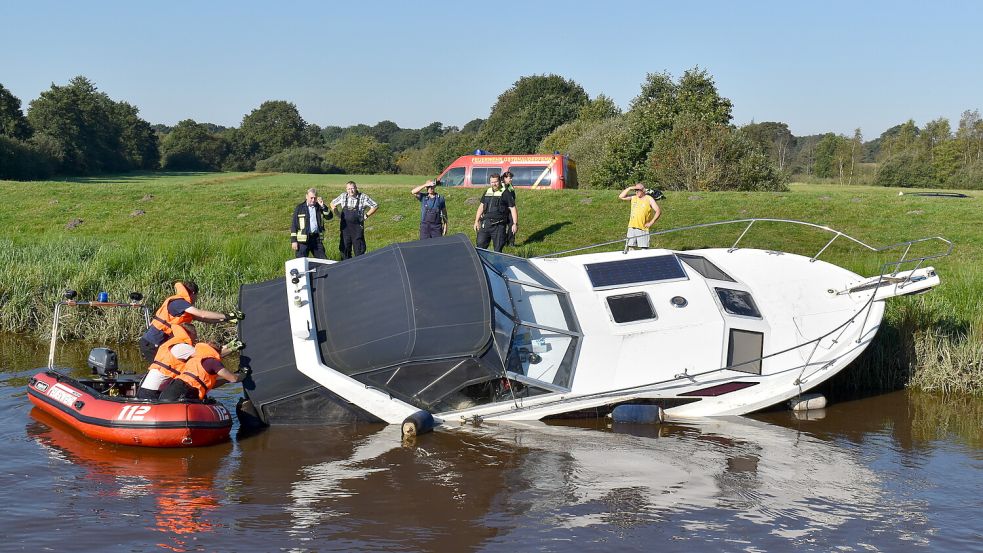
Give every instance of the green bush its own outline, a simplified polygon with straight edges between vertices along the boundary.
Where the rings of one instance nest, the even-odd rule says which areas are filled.
[[[290,148],[256,163],[256,171],[263,172],[275,172],[316,174],[325,173],[325,169],[334,167],[330,164],[326,164],[321,152],[315,148]]]
[[[581,188],[618,188],[624,186],[630,178],[624,176],[634,166],[634,160],[627,156],[630,137],[638,138],[638,134],[633,134],[627,121],[627,116],[621,116],[593,123],[576,139],[569,145],[569,155],[577,162],[578,176]],[[641,153],[643,159],[646,150]]]
[[[946,185],[953,188],[973,190],[983,190],[983,160],[977,160],[960,168],[946,181]]]
[[[572,144],[599,121],[604,119],[584,120],[586,119],[578,119],[571,122],[561,125],[543,139],[535,151],[545,154],[551,154],[556,151],[564,153],[569,152]]]
[[[41,147],[35,144],[0,135],[0,179],[21,180],[39,180],[47,178],[54,174],[58,161]]]
[[[935,171],[929,162],[922,157],[911,151],[903,151],[887,159],[879,166],[875,180],[876,185],[895,187],[940,187],[939,183],[935,176]]]
[[[365,174],[392,173],[396,169],[393,157],[388,145],[378,142],[374,137],[349,134],[343,137],[325,154],[324,159],[330,164],[341,169],[346,174]]]

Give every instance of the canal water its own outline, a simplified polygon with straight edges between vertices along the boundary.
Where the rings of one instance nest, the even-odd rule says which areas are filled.
[[[276,427],[248,437],[235,434],[229,443],[198,449],[156,450],[95,443],[31,407],[25,391],[29,377],[48,359],[46,345],[0,334],[0,528],[0,551],[651,551],[888,551],[983,551],[983,400],[898,392],[834,405],[801,420],[788,412],[656,426],[621,425],[604,422],[451,425],[402,444],[397,426]],[[68,344],[58,351],[57,360],[84,375],[85,344]],[[232,409],[240,389],[234,385],[217,391],[217,397]],[[121,353],[122,364],[139,365],[135,351]]]

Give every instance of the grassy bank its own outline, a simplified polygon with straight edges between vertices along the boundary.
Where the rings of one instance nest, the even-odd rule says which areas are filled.
[[[0,212],[0,330],[47,335],[52,306],[66,287],[78,290],[84,299],[106,290],[112,299],[124,299],[132,289],[143,292],[154,306],[168,293],[172,279],[195,279],[202,287],[201,307],[223,311],[235,305],[239,284],[272,278],[282,272],[282,263],[289,258],[289,215],[308,187],[316,185],[327,200],[342,192],[346,180],[353,179],[382,206],[367,228],[369,250],[417,237],[419,206],[407,191],[425,178],[405,175],[346,176],[342,175],[204,174],[137,175],[31,183],[0,181],[5,206]],[[661,204],[664,214],[658,227],[669,228],[720,220],[759,217],[796,219],[829,226],[876,246],[940,234],[958,245],[952,256],[935,262],[944,284],[931,294],[890,302],[883,331],[855,369],[846,372],[844,385],[893,387],[909,384],[941,391],[983,390],[983,319],[979,292],[983,287],[983,239],[983,195],[960,199],[898,195],[898,190],[863,186],[793,185],[787,193],[669,193]],[[627,219],[627,204],[617,200],[617,191],[520,191],[520,227],[515,254],[532,256],[622,237]],[[100,340],[133,338],[140,326],[119,313],[95,311],[73,315],[65,319],[65,335]],[[813,254],[823,247],[829,234],[761,224],[746,236],[741,245]],[[470,233],[480,190],[446,189],[451,231]],[[676,248],[731,244],[744,228],[731,226],[658,239],[658,244]],[[840,240],[821,257],[864,274],[875,274],[881,261]],[[326,243],[329,254],[337,259],[336,238]]]

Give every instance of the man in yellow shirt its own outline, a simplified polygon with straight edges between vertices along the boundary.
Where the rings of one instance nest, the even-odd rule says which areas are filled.
[[[627,234],[627,242],[626,247],[649,248],[649,235],[651,226],[661,217],[661,211],[656,201],[646,190],[642,183],[637,183],[621,191],[619,199],[631,202],[631,209]]]

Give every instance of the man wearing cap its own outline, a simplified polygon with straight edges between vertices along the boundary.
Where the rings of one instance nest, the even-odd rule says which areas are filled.
[[[432,180],[428,180],[423,184],[414,188],[411,192],[421,203],[420,239],[436,238],[447,234],[448,220],[445,198],[436,193],[436,183]],[[422,192],[425,187],[426,193]]]
[[[637,183],[621,191],[619,199],[631,202],[631,208],[627,236],[627,247],[640,248],[649,248],[651,227],[661,215],[661,211],[655,199],[647,193],[645,186],[641,183]]]
[[[327,259],[323,243],[324,225],[324,219],[330,220],[334,217],[332,211],[326,208],[324,201],[318,194],[314,187],[307,190],[305,201],[296,206],[291,223],[291,247],[295,252],[295,257],[307,257],[309,253],[316,258]]]

